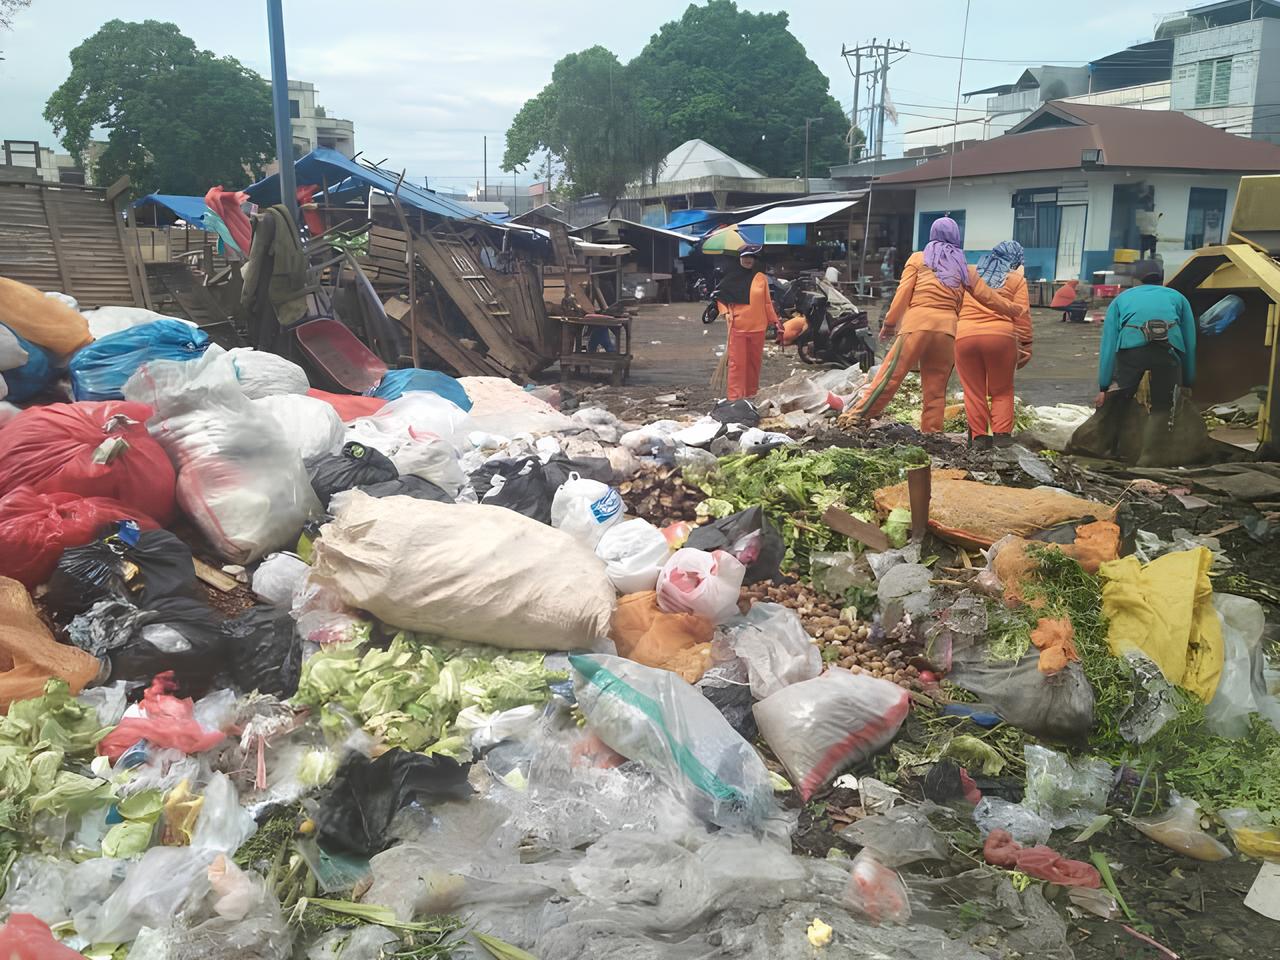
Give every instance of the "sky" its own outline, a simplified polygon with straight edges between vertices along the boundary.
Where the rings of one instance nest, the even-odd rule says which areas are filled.
[[[357,149],[416,180],[465,192],[484,177],[483,138],[488,135],[488,182],[512,182],[500,169],[505,130],[523,102],[547,84],[554,62],[567,53],[601,43],[625,61],[636,55],[662,23],[680,16],[690,0],[653,0],[612,5],[593,0],[560,0],[534,5],[513,0],[485,0],[484,4],[393,0],[283,2],[290,78],[313,82],[329,116],[354,120]],[[965,91],[1014,80],[1027,64],[1082,63],[1149,39],[1160,16],[1179,9],[1174,0],[1076,0],[1060,10],[1052,29],[1033,15],[1034,5],[1014,6],[994,0],[971,0],[963,78],[959,74],[966,0],[915,0],[903,4],[853,0],[738,0],[741,7],[755,11],[788,10],[792,31],[831,81],[831,91],[848,111],[853,98],[853,82],[840,48],[890,38],[913,51],[891,66],[888,85],[902,124],[886,136],[887,155],[901,153],[901,129],[948,122],[953,115],[958,80]],[[158,0],[34,0],[0,41],[0,139],[35,139],[52,146],[56,137],[42,117],[44,102],[69,72],[68,52],[110,18],[172,20],[201,47],[232,56],[269,77],[265,0],[223,0],[215,5]],[[743,97],[768,97],[743,76]]]

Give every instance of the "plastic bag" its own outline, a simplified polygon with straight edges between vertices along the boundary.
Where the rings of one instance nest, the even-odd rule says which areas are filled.
[[[232,856],[243,843],[257,832],[257,824],[253,817],[241,804],[239,795],[233,782],[222,772],[214,772],[203,794],[203,801],[190,845],[197,850],[210,850]]]
[[[1262,656],[1261,643],[1266,617],[1261,604],[1252,599],[1214,592],[1212,602],[1222,622],[1224,645],[1224,660],[1220,679],[1212,700],[1205,706],[1205,718],[1210,730],[1221,736],[1239,739],[1249,732],[1249,716],[1259,708],[1258,691],[1266,691],[1261,681]]]
[[[295,554],[289,553],[277,553],[266,557],[255,570],[251,582],[252,589],[259,599],[269,604],[286,609],[291,607],[295,595],[303,583],[310,569],[309,565]]]
[[[25,340],[44,348],[56,357],[67,357],[93,340],[87,322],[80,314],[60,301],[47,297],[34,287],[0,275],[0,322]]]
[[[1242,298],[1234,294],[1227,294],[1204,311],[1199,318],[1197,324],[1199,332],[1205,336],[1216,336],[1221,334],[1243,314],[1245,309],[1245,304]]]
[[[327,847],[367,857],[379,852],[387,845],[387,833],[396,812],[412,802],[424,806],[434,801],[467,799],[473,792],[467,778],[470,764],[460,764],[448,757],[417,754],[395,748],[372,760],[359,753],[349,753],[321,797],[316,819],[319,838]]]
[[[620,444],[626,449],[637,456],[646,457],[659,457],[670,456],[678,445],[670,438],[684,426],[674,420],[659,420],[638,429],[623,434],[620,438]]]
[[[652,667],[674,670],[690,682],[695,682],[704,671],[698,669],[693,677],[689,676],[681,654],[694,648],[710,644],[715,630],[714,624],[704,617],[685,613],[666,613],[659,608],[654,590],[625,596],[620,599],[612,621],[610,634],[619,656]]]
[[[791,684],[816,678],[822,671],[821,654],[795,613],[783,605],[768,603],[755,603],[746,614],[725,624],[724,631],[732,651],[747,664],[752,695],[758,699],[764,699]]]
[[[735,557],[746,567],[743,583],[750,584],[769,579],[777,579],[780,575],[780,566],[786,549],[779,532],[760,507],[753,507],[693,529],[685,546],[709,552],[722,549]]]
[[[840,830],[839,836],[868,850],[880,864],[892,868],[898,868],[924,860],[947,860],[949,856],[949,844],[931,824],[924,810],[913,805],[904,805],[885,812],[865,817]],[[865,794],[862,802],[867,805]]]
[[[179,321],[165,318],[102,337],[79,351],[70,359],[69,368],[74,397],[79,401],[101,401],[123,398],[122,388],[143,364],[156,361],[188,361],[199,358],[207,348],[210,339],[204,331]]]
[[[442,503],[453,503],[455,499],[435,484],[416,476],[403,476],[392,480],[360,486],[358,489],[369,496],[376,498],[396,496],[405,496],[421,500],[427,500]]]
[[[640,517],[615,524],[605,531],[595,546],[595,553],[606,563],[606,572],[615,589],[623,595],[654,590],[660,570],[670,556],[671,551],[662,532],[652,524]]]
[[[7,327],[0,325],[0,372],[4,372],[21,367],[27,363],[30,357],[30,352],[25,342]]]
[[[323,401],[332,407],[346,425],[358,420],[372,416],[386,406],[387,401],[379,398],[345,394],[336,394],[312,388],[305,392],[309,396]]]
[[[84,960],[81,953],[61,944],[54,938],[48,925],[30,914],[13,913],[0,929],[0,954],[8,960]]]
[[[1059,739],[1070,739],[1086,735],[1092,727],[1095,703],[1093,690],[1078,663],[1072,663],[1052,677],[1039,672],[1039,654],[1031,654],[1018,661],[1009,663],[987,662],[979,655],[966,661],[956,660],[948,679],[990,704],[1005,721],[1037,736]]]
[[[1031,845],[1044,844],[1049,840],[1053,830],[1052,825],[1038,814],[1022,805],[996,797],[984,796],[975,808],[973,816],[981,834],[984,838],[995,830],[1004,830],[1018,843]]]
[[[305,463],[312,488],[322,505],[327,509],[333,494],[363,486],[397,479],[399,472],[389,458],[378,450],[358,442],[348,442],[342,446],[340,454],[332,454],[310,459]]]
[[[339,416],[332,406],[320,400],[297,393],[284,393],[253,400],[254,406],[274,418],[303,460],[337,453],[341,450],[346,436],[346,430]]]
[[[410,438],[389,457],[402,476],[415,476],[435,484],[451,497],[455,498],[468,481],[459,464],[457,454],[452,445],[437,437]]]
[[[1280,828],[1263,820],[1255,811],[1240,808],[1217,811],[1218,815],[1227,827],[1233,842],[1240,852],[1247,856],[1272,862],[1280,862]]]
[[[38,494],[27,488],[18,488],[0,497],[0,576],[12,577],[31,589],[46,582],[53,573],[65,548],[83,545],[93,540],[112,524],[131,518],[143,529],[155,529],[158,525],[149,517],[130,507],[107,498],[85,498],[69,493]]]
[[[1035,745],[1025,745],[1024,754],[1027,768],[1025,794],[1022,805],[1045,819],[1056,829],[1068,826],[1086,826],[1105,809],[1113,778],[1111,768],[1105,761],[1086,758],[1071,759],[1050,749]]]
[[[505,508],[550,526],[551,510],[555,488],[549,485],[541,462],[534,457],[521,460],[502,460],[490,461],[479,470],[471,474],[471,483],[482,503]]]
[[[118,726],[97,745],[97,752],[114,762],[127,750],[141,739],[156,747],[171,747],[189,754],[200,753],[218,745],[226,738],[220,730],[208,730],[201,726],[194,717],[194,702],[189,698],[177,698],[171,694],[178,687],[171,672],[158,674],[138,704],[128,710]]]
[[[802,799],[807,800],[845,768],[862,761],[892,741],[907,716],[910,701],[907,691],[887,681],[836,669],[810,680],[788,685],[753,707],[759,730],[794,782]]]
[[[0,475],[0,496],[24,485],[39,493],[67,493],[85,497],[112,498],[165,525],[174,518],[176,474],[163,448],[149,434],[143,422],[153,413],[148,406],[133,403],[107,402],[97,403],[54,404],[27,409],[0,428],[0,449],[4,449],[5,469]]]
[[[605,532],[622,519],[624,506],[618,491],[599,481],[583,478],[572,472],[568,480],[556,490],[551,507],[551,525],[571,535],[594,550]]]
[[[235,348],[226,353],[233,363],[237,379],[245,396],[253,400],[282,395],[306,395],[310,387],[306,371],[302,367],[274,353],[246,348]]]
[[[231,562],[246,564],[273,550],[295,543],[305,522],[320,511],[300,458],[273,417],[265,419],[240,389],[233,366],[226,356],[209,351],[202,359],[186,363],[162,361],[146,364],[125,386],[126,397],[151,404],[157,413],[148,426],[178,468],[177,500],[184,513],[194,521],[220,555]]]
[[[590,649],[607,634],[616,596],[600,560],[571,537],[510,511],[482,505],[444,504],[401,498],[380,501],[353,490],[336,509],[334,521],[324,526],[315,550],[314,575],[335,587],[343,601],[393,626],[457,640],[520,649]]]
[[[95,340],[139,326],[152,323],[159,320],[174,320],[195,328],[196,323],[177,317],[170,317],[148,309],[135,307],[111,305],[80,312],[89,325],[90,332]]]
[[[844,904],[876,923],[885,922],[905,924],[910,921],[911,909],[906,886],[899,875],[895,871],[881,863],[872,852],[864,850],[855,857],[851,876],[844,898]]]
[[[730,727],[717,710],[694,688],[670,672],[603,655],[571,655],[576,698],[591,730],[607,745],[628,758],[645,764],[658,778],[679,795],[696,815],[720,826],[757,826],[775,810],[769,773],[756,751]]]
[[[185,914],[194,900],[203,898],[209,889],[208,868],[217,855],[214,851],[171,846],[158,846],[150,849],[130,866],[124,882],[104,901],[86,908],[74,917],[77,933],[91,943],[126,943],[135,939],[142,928],[166,928]]]
[[[235,684],[243,693],[256,692],[287,699],[297,692],[303,656],[302,643],[289,610],[275,607],[256,607],[222,624],[227,640],[227,655]]]
[[[56,380],[55,359],[43,348],[20,337],[1,324],[0,331],[13,341],[14,349],[10,349],[10,359],[15,359],[20,351],[26,357],[21,363],[4,369],[0,376],[0,385],[3,389],[3,395],[19,403],[37,396]]]
[[[618,444],[623,431],[621,423],[617,417],[602,407],[582,407],[572,413],[570,419],[592,431],[602,442],[610,444]]]
[[[39,617],[26,589],[16,581],[0,576],[0,667],[0,708],[7,710],[10,703],[17,700],[33,699],[42,695],[49,678],[65,679],[73,696],[98,676],[102,666],[97,659],[73,647],[58,643]]]
[[[1200,807],[1194,800],[1174,794],[1171,798],[1171,806],[1163,813],[1152,817],[1132,819],[1130,823],[1145,835],[1171,849],[1197,860],[1212,862],[1228,859],[1232,856],[1230,849],[1202,829],[1200,822]]]
[[[708,553],[690,548],[682,548],[674,553],[663,567],[655,584],[659,607],[668,612],[684,612],[705,616],[719,625],[737,614],[739,596],[746,568],[731,555],[722,551]]]
[[[370,395],[392,401],[398,399],[402,394],[413,392],[427,392],[435,394],[453,403],[464,412],[472,410],[472,402],[462,385],[455,379],[439,371],[409,368],[389,371]]]
[[[757,409],[751,401],[743,399],[732,401],[725,400],[717,403],[710,412],[710,417],[724,424],[740,424],[746,427],[758,427],[761,418]]]
[[[467,435],[473,428],[467,413],[449,400],[430,392],[409,392],[388,403],[373,415],[356,420],[350,428],[356,438],[386,451],[409,439],[436,436],[451,444],[457,450],[462,450]]]
[[[49,582],[45,599],[50,608],[65,616],[74,616],[105,600],[122,600],[146,606],[166,597],[196,595],[198,588],[190,547],[167,530],[144,531],[131,543],[132,536],[119,533],[87,545],[66,550]]]

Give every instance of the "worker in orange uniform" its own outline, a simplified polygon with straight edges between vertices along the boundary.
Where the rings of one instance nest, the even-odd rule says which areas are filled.
[[[769,328],[781,326],[770,295],[768,280],[760,266],[758,257],[762,249],[759,245],[747,245],[740,250],[737,269],[731,268],[718,286],[717,295],[718,306],[728,325],[728,364],[727,399],[731,401],[753,397],[758,391],[766,333]]]
[[[968,289],[981,304],[1012,319],[1018,308],[990,289],[964,257],[959,227],[952,218],[943,217],[933,223],[927,247],[909,258],[879,336],[883,340],[895,337],[872,383],[866,387],[848,417],[859,426],[879,416],[889,404],[907,373],[915,369],[920,370],[923,396],[921,431],[936,434],[943,429],[947,385],[954,365],[955,334],[958,316]]]
[[[977,264],[976,273],[989,287],[1018,308],[1018,316],[1010,318],[986,307],[966,292],[956,328],[955,362],[964,393],[964,403],[971,445],[983,449],[1011,444],[1014,416],[1014,373],[1030,360],[1032,335],[1029,298],[1023,269],[1024,251],[1020,244],[1013,240],[1001,242]]]

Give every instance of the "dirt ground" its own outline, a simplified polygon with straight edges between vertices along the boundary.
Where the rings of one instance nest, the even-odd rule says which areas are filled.
[[[708,408],[717,395],[710,386],[719,358],[716,351],[724,346],[725,328],[720,322],[705,326],[701,321],[704,303],[644,304],[633,322],[632,362],[630,378],[623,388],[611,388],[579,381],[572,385],[622,414],[628,407],[639,406],[656,397],[676,393],[692,412]],[[1097,389],[1094,384],[1100,336],[1100,324],[1062,324],[1059,312],[1033,309],[1035,338],[1033,361],[1018,374],[1017,393],[1027,404],[1090,403]],[[761,385],[778,382],[802,366],[794,350],[767,344]],[[874,322],[881,310],[875,304],[869,309]],[[959,391],[959,381],[953,374],[951,390]]]

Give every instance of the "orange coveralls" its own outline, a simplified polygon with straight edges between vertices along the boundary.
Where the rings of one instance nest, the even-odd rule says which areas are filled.
[[[779,321],[770,295],[767,277],[762,271],[753,277],[749,304],[727,304],[717,301],[720,312],[728,315],[728,356],[727,399],[731,401],[752,397],[758,392],[766,330],[772,326],[779,326]]]
[[[1012,434],[1014,417],[1014,372],[1030,359],[1032,332],[1029,300],[1024,271],[1019,268],[1008,272],[1004,284],[996,293],[1018,308],[1018,316],[1010,318],[985,307],[966,292],[957,323],[955,345],[955,364],[964,392],[964,402],[970,437]]]
[[[921,430],[926,433],[942,432],[947,386],[954,363],[956,325],[966,290],[949,288],[925,265],[923,252],[916,252],[907,261],[894,299],[884,320],[884,329],[898,332],[874,379],[864,390],[853,413],[856,419],[866,421],[880,416],[888,405],[908,372],[918,369],[921,375],[923,398]],[[976,299],[996,312],[1013,318],[1017,308],[987,286],[970,264],[968,279],[969,288]]]

